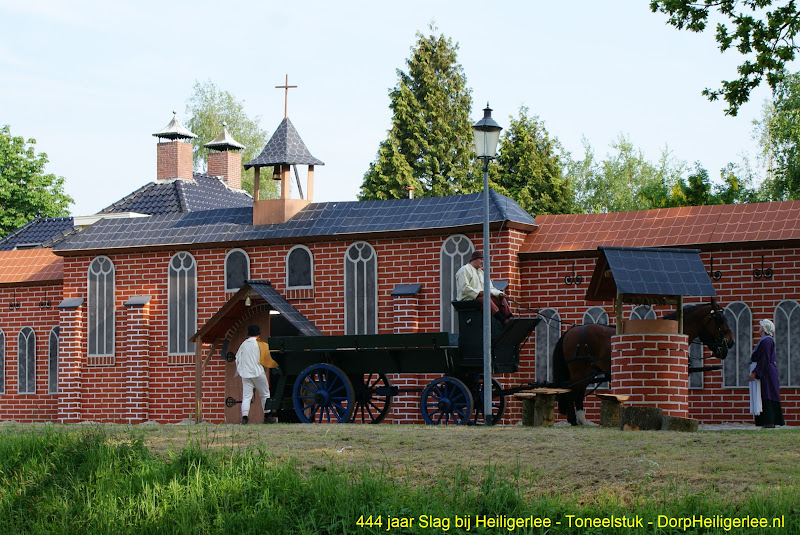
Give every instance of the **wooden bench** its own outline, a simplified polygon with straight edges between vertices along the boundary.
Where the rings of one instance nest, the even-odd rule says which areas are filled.
[[[551,388],[535,388],[537,389],[525,390],[513,394],[514,397],[521,400],[523,405],[522,414],[522,426],[544,426],[546,427],[554,425],[554,415],[555,399],[558,394],[567,393],[569,389]]]
[[[630,395],[619,395],[603,393],[604,394],[596,394],[601,401],[601,426],[606,427],[620,427],[620,421],[621,405],[631,397]]]

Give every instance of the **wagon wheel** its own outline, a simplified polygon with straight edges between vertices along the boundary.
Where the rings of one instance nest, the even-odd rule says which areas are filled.
[[[506,406],[506,401],[501,384],[496,380],[492,378],[492,389],[491,412],[492,414],[491,425],[495,425],[499,423],[504,413]],[[481,375],[472,386],[471,394],[472,392],[475,408],[471,424],[484,425],[484,420],[483,377]]]
[[[292,396],[294,408],[301,422],[306,423],[342,423],[348,421],[353,411],[354,405],[354,391],[352,383],[346,374],[338,366],[322,363],[310,365],[299,374],[295,382]]]
[[[430,382],[424,389],[421,395],[421,410],[423,418],[426,423],[435,425],[442,424],[456,424],[460,425],[468,423],[473,410],[473,401],[471,392],[462,381],[454,377],[441,377]]]
[[[361,382],[356,383],[356,378],[351,377],[355,390],[355,404],[353,412],[349,420],[351,422],[377,424],[382,422],[390,411],[392,403],[391,383],[386,375],[382,373],[364,374]]]

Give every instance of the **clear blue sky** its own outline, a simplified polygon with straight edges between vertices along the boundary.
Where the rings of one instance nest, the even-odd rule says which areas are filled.
[[[290,81],[289,116],[314,156],[327,163],[316,170],[315,201],[354,200],[363,176],[390,124],[388,90],[397,83],[396,68],[404,68],[417,31],[427,32],[429,22],[460,45],[459,58],[473,93],[475,121],[488,99],[501,126],[525,104],[576,158],[582,155],[581,139],[586,136],[600,159],[622,132],[654,162],[667,144],[677,158],[692,163],[699,160],[715,179],[724,164],[758,152],[751,127],[770,91],[760,87],[735,119],[724,115],[722,103],[709,103],[700,91],[734,77],[739,55],[717,51],[712,33],[693,34],[666,26],[664,15],[650,13],[647,0],[576,1],[572,2],[513,1],[491,3],[470,1],[342,2],[293,0],[288,2],[124,1],[0,0],[0,124],[10,124],[12,134],[37,139],[37,151],[49,154],[48,172],[66,177],[66,191],[74,198],[73,215],[90,215],[156,178],[156,139],[150,135],[168,124],[174,109],[185,124],[185,105],[195,82],[209,80],[244,101],[247,114],[260,117],[262,126],[271,134],[283,117],[283,90],[274,89],[288,72]]]

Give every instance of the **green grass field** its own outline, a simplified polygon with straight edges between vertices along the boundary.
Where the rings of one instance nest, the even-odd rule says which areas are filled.
[[[482,427],[448,428],[416,426],[321,425],[221,426],[77,426],[0,424],[0,533],[193,533],[329,534],[420,533],[798,533],[800,457],[797,446],[800,433],[794,430],[679,433],[560,428]],[[739,528],[764,521],[767,527]]]

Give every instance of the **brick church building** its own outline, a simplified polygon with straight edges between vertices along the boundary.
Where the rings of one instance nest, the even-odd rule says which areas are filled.
[[[311,155],[288,117],[284,119],[260,155],[245,166],[255,169],[256,191],[260,180],[280,180],[281,198],[263,200],[241,191],[241,147],[225,130],[210,144],[206,174],[193,173],[191,134],[174,118],[157,136],[157,177],[92,217],[39,218],[0,239],[0,421],[175,423],[193,418],[199,408],[205,421],[238,423],[238,407],[225,407],[224,398],[241,396],[241,387],[220,347],[198,347],[190,340],[248,280],[265,281],[320,332],[327,335],[456,331],[457,319],[450,303],[455,296],[454,273],[482,243],[483,195],[357,202],[313,203],[314,170],[324,163]],[[722,369],[690,376],[689,415],[703,423],[748,422],[748,364],[759,319],[774,320],[784,415],[790,426],[800,419],[800,202],[691,207],[621,213],[530,216],[508,197],[490,192],[492,279],[505,282],[518,314],[540,313],[548,319],[539,323],[521,353],[520,372],[497,377],[504,386],[551,380],[550,356],[561,333],[573,323],[614,323],[613,303],[586,302],[585,297],[600,246],[697,248],[706,266],[737,343],[723,362],[696,344],[689,345],[692,360],[722,364]],[[266,321],[273,335],[300,334],[267,307],[253,306],[225,334],[230,341],[242,339],[242,329],[251,321]],[[396,423],[422,423],[418,394],[399,394],[386,421]],[[624,306],[625,318],[654,318],[671,311],[665,307]],[[431,377],[393,374],[391,383],[402,388],[422,387]],[[519,423],[521,406],[510,399],[502,424]],[[588,397],[587,415],[597,419],[598,403]],[[397,287],[414,288],[414,292],[396,292]]]

